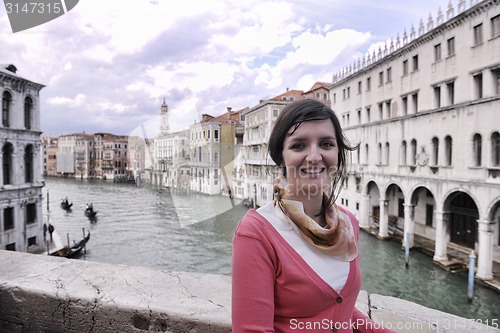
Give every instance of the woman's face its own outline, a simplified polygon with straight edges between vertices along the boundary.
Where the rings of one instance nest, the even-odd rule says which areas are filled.
[[[286,171],[289,194],[296,198],[305,197],[309,198],[314,196],[321,195],[329,184],[337,169],[338,161],[338,148],[334,126],[330,119],[303,122],[290,136],[290,134],[295,127],[290,128],[288,134],[285,138],[283,152],[283,161]]]

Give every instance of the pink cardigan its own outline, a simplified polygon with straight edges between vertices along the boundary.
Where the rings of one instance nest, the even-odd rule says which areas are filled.
[[[383,329],[354,307],[361,285],[361,274],[359,266],[359,255],[351,262],[348,278],[342,290],[338,293],[315,273],[310,267],[265,218],[254,210],[249,210],[238,224],[233,240],[232,279],[232,328],[234,333],[247,332],[358,332],[362,333],[377,332],[394,332],[387,329]],[[344,210],[352,222],[358,240],[359,224],[356,218],[349,212]]]

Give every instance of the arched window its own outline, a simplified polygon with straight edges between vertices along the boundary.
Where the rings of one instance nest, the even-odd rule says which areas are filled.
[[[491,146],[492,156],[492,166],[496,167],[500,166],[500,136],[499,132],[494,132],[491,137],[491,141],[492,147]]]
[[[382,163],[382,145],[380,142],[378,145],[378,165],[381,165]]]
[[[365,144],[365,164],[368,165],[369,161],[369,145],[367,144]]]
[[[402,142],[401,149],[401,165],[407,165],[407,142],[405,140]]]
[[[3,183],[4,185],[9,184],[11,184],[12,180],[11,178],[12,168],[12,164],[13,146],[11,143],[7,143],[3,146],[2,151],[2,155],[3,177]]]
[[[26,97],[25,99],[24,108],[24,116],[25,128],[27,129],[31,129],[32,118],[33,102],[31,98],[30,97]]]
[[[410,164],[412,165],[416,165],[417,146],[417,142],[414,138],[411,142],[411,147]]]
[[[33,182],[33,144],[32,146],[31,144],[26,146],[24,158],[25,166],[25,182],[28,183]]]
[[[2,96],[2,124],[5,128],[10,126],[9,122],[10,104],[11,106],[12,97],[10,93],[8,92],[4,92]]]
[[[431,165],[436,166],[438,165],[439,159],[438,160],[439,154],[439,139],[436,137],[435,136],[432,140],[432,154]]]
[[[476,133],[473,138],[473,165],[477,167],[481,166],[482,152],[482,139],[481,135]]]
[[[389,165],[390,159],[389,157],[390,153],[390,146],[389,142],[386,142],[385,147],[385,159],[384,163],[385,165]]]
[[[452,164],[452,139],[450,136],[446,136],[445,139],[445,162],[447,166],[451,166]]]

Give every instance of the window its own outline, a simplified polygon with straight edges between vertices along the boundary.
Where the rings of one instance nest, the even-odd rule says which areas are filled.
[[[454,82],[450,82],[446,84],[448,100],[448,105],[452,105],[455,103],[454,100]]]
[[[5,127],[9,127],[9,120],[10,106],[12,98],[11,94],[8,92],[4,92],[2,98],[2,125]]]
[[[384,118],[383,115],[383,107],[384,103],[380,103],[378,104],[379,112],[379,120],[382,120]]]
[[[407,165],[407,145],[406,141],[403,141],[401,147],[401,165]]]
[[[25,129],[31,129],[31,121],[33,106],[33,102],[31,98],[27,97],[25,100],[24,109],[24,115]]]
[[[500,167],[500,136],[499,132],[494,132],[491,137],[491,141],[492,161],[492,166],[496,167]]]
[[[494,38],[499,37],[500,35],[500,15],[494,16],[496,17],[491,18],[491,37]]]
[[[407,75],[408,73],[408,60],[404,60],[403,63],[403,75]]]
[[[219,137],[219,132],[218,130],[214,130],[214,138],[216,142],[218,141]]]
[[[36,204],[34,203],[30,203],[26,205],[26,222],[27,224],[31,224],[36,222]]]
[[[383,72],[379,72],[379,86],[383,85]]]
[[[9,230],[14,228],[14,208],[12,207],[6,207],[8,208],[4,208],[3,216],[4,218],[4,230]]]
[[[3,183],[4,185],[9,184],[11,184],[12,163],[13,147],[11,143],[6,143],[3,147],[2,151],[2,155],[3,177]]]
[[[277,117],[278,115],[279,110],[277,109],[273,109],[273,117]]]
[[[384,163],[385,165],[389,165],[390,160],[389,155],[390,157],[390,146],[389,142],[386,142],[385,146],[384,157]]]
[[[441,106],[441,88],[440,86],[436,86],[433,88],[434,94],[435,109],[436,108],[440,108]]]
[[[382,145],[380,142],[378,145],[378,156],[377,165],[381,165],[382,163]]]
[[[389,100],[390,101],[386,101],[386,106],[387,118],[390,118],[391,116],[391,101]]]
[[[440,61],[442,56],[441,55],[441,44],[438,44],[434,46],[434,58],[435,62]]]
[[[433,221],[433,213],[434,209],[433,205],[426,204],[426,226],[432,227]]]
[[[411,165],[416,165],[417,146],[417,142],[414,138],[411,142],[410,161]]]
[[[445,141],[445,165],[450,166],[452,165],[452,139],[450,136],[446,136]]]
[[[414,113],[417,113],[418,111],[418,94],[416,93],[414,94],[412,94],[412,100]]]
[[[366,121],[369,122],[370,122],[370,107],[367,107],[366,110]]]
[[[30,145],[26,146],[24,159],[25,163],[25,182],[28,183],[33,182],[33,145]]]
[[[448,57],[454,56],[455,54],[455,39],[453,36],[451,39],[450,37],[447,41]]]
[[[370,91],[371,89],[371,79],[369,76],[367,79],[367,87],[366,91]]]
[[[392,68],[388,68],[387,71],[387,83],[390,83],[392,80]]]
[[[476,133],[473,138],[473,165],[477,167],[481,166],[482,149],[481,144],[482,146],[482,140],[481,135]]]
[[[435,136],[432,140],[431,165],[436,166],[438,165],[439,149],[439,139],[436,137]]]
[[[369,145],[367,144],[365,144],[365,159],[364,164],[368,164],[369,160]]]
[[[499,68],[492,70],[492,75],[494,82],[494,94],[499,95],[500,95],[500,68]]]
[[[414,57],[413,55],[413,71],[417,71],[419,69],[418,56],[419,55],[415,55]]]
[[[359,81],[358,84],[358,94],[361,94],[362,90],[362,81]]]
[[[474,39],[473,44],[475,46],[479,45],[483,43],[483,33],[482,24],[477,24],[479,25],[474,26],[473,30],[474,36],[473,35]]]
[[[350,98],[350,87],[347,87],[347,98]]]
[[[409,97],[406,96],[402,97],[402,109],[403,115],[407,115],[408,113],[408,98]]]
[[[474,92],[475,96],[473,96],[477,99],[479,99],[483,97],[483,77],[481,72],[480,74],[473,75],[474,87]]]
[[[398,217],[403,218],[404,218],[404,199],[398,199]]]

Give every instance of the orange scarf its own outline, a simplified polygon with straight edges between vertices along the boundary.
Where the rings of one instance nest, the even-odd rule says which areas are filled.
[[[358,254],[358,250],[354,235],[351,231],[349,226],[350,220],[348,216],[341,211],[338,206],[334,204],[327,209],[325,217],[326,226],[322,227],[313,219],[304,213],[302,202],[291,200],[283,199],[283,196],[287,193],[285,188],[286,184],[282,179],[275,181],[274,185],[275,205],[278,204],[281,209],[300,230],[302,238],[320,251],[340,261],[352,261]],[[327,196],[323,192],[323,204],[327,203]]]

